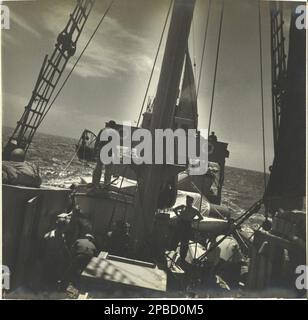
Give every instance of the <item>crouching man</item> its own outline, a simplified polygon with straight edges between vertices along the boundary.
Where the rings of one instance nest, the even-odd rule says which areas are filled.
[[[89,234],[85,234],[84,236],[77,240],[75,242],[72,248],[71,276],[72,280],[74,281],[78,280],[81,274],[84,270],[93,257],[97,256],[97,249],[95,243],[95,239],[93,235]]]

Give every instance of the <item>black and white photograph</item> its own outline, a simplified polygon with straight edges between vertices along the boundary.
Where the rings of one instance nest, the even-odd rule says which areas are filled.
[[[306,156],[306,69],[307,1],[228,0],[1,0],[1,59],[2,179],[1,189],[2,259],[0,263],[2,270],[1,296],[5,300],[67,300],[168,299],[196,301],[206,299],[307,299],[308,277],[307,257]],[[182,314],[202,314],[201,306],[190,309],[188,304]],[[173,311],[166,306],[155,311],[178,315],[182,310]],[[121,308],[113,305],[108,314],[121,314]],[[132,308],[130,315],[134,317],[142,311]]]

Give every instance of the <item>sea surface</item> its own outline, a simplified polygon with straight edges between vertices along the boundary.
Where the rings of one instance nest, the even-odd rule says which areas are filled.
[[[80,183],[80,176],[91,176],[95,164],[80,161],[75,154],[75,147],[78,142],[78,139],[63,137],[40,133],[37,132],[27,154],[27,160],[35,163],[39,166],[44,185],[63,187],[67,187],[74,183]],[[244,212],[263,196],[264,186],[263,173],[249,170],[231,167],[227,166],[225,170],[225,181],[222,198],[222,203],[230,208],[235,218]],[[246,226],[254,228],[264,220],[263,214],[259,213],[248,220]],[[12,132],[12,128],[3,127],[2,137],[4,145]]]

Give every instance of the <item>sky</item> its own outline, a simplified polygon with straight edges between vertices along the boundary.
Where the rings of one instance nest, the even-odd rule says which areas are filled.
[[[40,132],[78,138],[85,127],[97,133],[110,118],[119,121],[137,121],[169,5],[169,0],[116,0],[111,9],[71,77],[39,129]],[[258,3],[254,0],[225,0],[224,15],[213,110],[212,128],[220,140],[229,143],[230,157],[227,161],[227,165],[236,167],[263,171],[260,64],[258,20]],[[75,4],[74,0],[38,0],[26,1],[6,2],[10,9],[10,30],[2,30],[2,83],[3,125],[14,127],[30,97],[45,54],[51,54],[58,34],[64,27]],[[211,7],[208,33],[198,101],[199,127],[204,129],[208,127],[209,112],[213,86],[214,68],[216,55],[221,1],[214,0]],[[268,2],[262,2],[261,6],[264,85],[266,152],[267,167],[272,164],[273,156],[271,100],[270,32]],[[196,63],[196,75],[200,70],[203,40],[209,0],[197,0],[195,8],[189,43],[190,54]],[[77,46],[77,53],[70,61],[64,77],[85,45],[111,0],[97,0]],[[166,36],[164,40],[148,95],[154,97],[160,70]],[[288,19],[285,25],[288,29]]]

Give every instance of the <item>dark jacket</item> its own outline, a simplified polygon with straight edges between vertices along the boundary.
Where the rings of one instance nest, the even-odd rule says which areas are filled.
[[[74,244],[72,250],[73,255],[78,256],[76,255],[81,255],[92,256],[90,257],[96,256],[97,252],[96,246],[89,240],[85,238],[86,239],[78,239]]]

